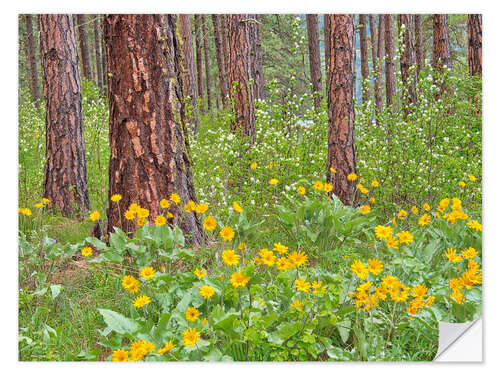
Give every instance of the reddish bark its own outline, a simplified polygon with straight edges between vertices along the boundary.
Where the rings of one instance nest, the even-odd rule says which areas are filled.
[[[89,209],[89,202],[85,155],[85,145],[81,104],[81,92],[80,77],[75,30],[72,16],[67,14],[39,15],[41,52],[45,102],[46,106],[46,160],[44,174],[44,197],[51,200],[51,206],[56,208],[65,214],[73,214],[75,207],[84,211]]]
[[[448,30],[448,16],[445,14],[433,14],[433,66],[436,71],[441,71],[443,66],[451,68],[451,60],[449,39]]]
[[[354,183],[347,179],[348,174],[356,172],[355,144],[354,139],[354,100],[355,66],[354,52],[355,46],[355,28],[353,15],[328,15],[331,31],[329,40],[331,55],[327,78],[329,127],[328,138],[327,179],[333,186],[333,193],[346,205],[354,205]],[[334,169],[335,173],[331,172],[330,168]]]
[[[116,193],[123,195],[119,205],[110,200],[108,213],[109,223],[108,231],[115,226],[126,229],[124,212],[132,202],[150,210],[150,221],[161,214],[160,200],[176,192],[182,197],[180,206],[172,204],[169,210],[173,215],[169,223],[178,223],[184,205],[189,199],[196,201],[190,168],[189,146],[185,135],[181,61],[181,47],[176,35],[176,17],[172,15],[132,15],[106,15],[104,22],[104,32],[110,73],[109,88],[110,161],[109,168],[109,198]],[[192,233],[193,242],[199,244],[202,240],[200,221],[194,212],[184,214],[180,227],[186,232]]]
[[[424,66],[424,60],[423,38],[422,15],[416,14],[414,15],[415,31],[415,42],[416,54],[417,72],[417,76],[422,70]]]
[[[222,34],[220,30],[220,15],[212,15],[212,19],[214,30],[214,35],[216,54],[219,76],[219,84],[221,92],[222,103],[223,107],[227,107],[228,86],[227,75],[226,71],[224,51],[222,43]]]
[[[472,14],[468,16],[468,43],[467,56],[469,72],[470,75],[477,75],[482,76],[482,16],[479,14]]]
[[[321,69],[319,39],[318,16],[314,14],[308,14],[306,16],[308,36],[309,56],[310,70],[312,86],[312,90],[314,97],[314,106],[316,111],[319,111],[321,104],[322,97],[321,92],[321,82],[322,78],[321,73]]]
[[[248,20],[250,18],[248,14],[238,14],[236,15],[226,15],[227,27],[227,39],[229,43],[228,58],[228,64],[229,68],[228,73],[231,97],[234,101],[234,113],[235,119],[231,125],[231,130],[234,131],[240,129],[244,135],[250,137],[254,142],[255,131],[254,94],[249,82],[252,78],[253,69],[250,55],[252,51],[252,47],[250,41],[251,27]]]

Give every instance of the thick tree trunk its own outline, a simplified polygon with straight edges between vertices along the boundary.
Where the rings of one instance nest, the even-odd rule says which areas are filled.
[[[42,66],[46,112],[46,161],[44,173],[44,197],[51,200],[51,206],[56,208],[65,214],[72,214],[75,208],[85,211],[89,209],[89,202],[85,154],[85,145],[81,101],[81,90],[75,29],[72,16],[67,14],[39,15]]]
[[[377,112],[380,113],[383,111],[383,93],[382,86],[383,68],[384,44],[385,23],[385,19],[384,15],[379,15],[378,37],[377,42],[377,57],[375,79],[374,85],[376,108],[377,106]],[[378,125],[378,118],[377,123]]]
[[[234,100],[234,111],[235,119],[231,125],[231,131],[241,130],[243,135],[250,137],[254,142],[255,136],[254,94],[249,82],[252,77],[253,68],[251,58],[252,47],[250,44],[251,27],[248,21],[250,15],[246,14],[237,14],[233,15],[226,15],[227,25],[227,39],[229,43],[228,64],[229,69],[228,74],[231,98]]]
[[[361,64],[362,86],[362,98],[364,103],[368,101],[369,89],[369,85],[367,82],[369,75],[368,61],[367,34],[366,30],[367,26],[366,22],[366,18],[364,14],[359,14],[359,21],[360,45]]]
[[[205,15],[202,15],[201,18],[203,37],[204,56],[205,62],[206,89],[207,99],[207,106],[209,112],[211,109],[211,95],[210,72],[209,57],[208,42],[207,40],[208,36]]]
[[[100,40],[101,40],[99,29],[99,20],[98,22],[99,15],[94,15],[93,25],[94,37],[95,54],[96,60],[96,67],[98,87],[102,90],[103,84],[102,66],[101,55],[101,44]]]
[[[477,75],[482,76],[482,15],[478,14],[472,14],[468,16],[468,43],[467,56],[469,72],[470,75]]]
[[[179,29],[182,40],[183,72],[183,78],[185,90],[184,91],[188,103],[190,103],[192,107],[192,111],[189,113],[190,117],[190,123],[194,125],[194,129],[197,130],[198,122],[198,86],[195,67],[191,23],[191,19],[189,14],[181,14],[179,17]]]
[[[407,105],[404,110],[405,119],[409,112],[408,106],[411,104],[416,105],[416,77],[415,73],[410,74],[410,67],[414,66],[416,62],[416,58],[412,32],[411,15],[407,14],[400,14],[398,17],[398,23],[400,31],[404,24],[404,28],[402,44],[404,44],[404,48],[401,54],[400,62],[401,68],[401,75],[403,84],[409,92],[405,99],[406,105]]]
[[[312,86],[312,90],[314,97],[314,107],[317,113],[320,108],[322,99],[321,90],[321,85],[322,77],[321,72],[320,51],[319,38],[318,15],[314,14],[306,14],[308,37],[309,55],[310,71]]]
[[[415,16],[414,14],[415,32],[416,58],[417,68],[417,77],[422,70],[424,66],[424,59],[423,38],[422,15],[416,14]]]
[[[37,66],[36,57],[35,47],[33,34],[32,17],[29,13],[24,16],[26,27],[27,36],[26,43],[26,55],[30,72],[31,79],[30,80],[31,92],[34,103],[37,108],[41,107],[40,106],[40,98],[38,76],[38,70]]]
[[[393,98],[395,94],[395,75],[394,52],[394,28],[393,15],[391,14],[384,15],[385,37],[385,68],[386,90],[386,102],[387,108],[393,104]]]
[[[82,61],[82,65],[83,75],[87,80],[92,81],[92,73],[88,45],[88,41],[86,29],[86,16],[83,14],[79,14],[76,16],[77,20],[77,24],[80,46],[80,50]]]
[[[355,28],[353,15],[328,15],[331,30],[330,39],[331,60],[329,66],[327,79],[329,123],[327,169],[327,180],[333,184],[333,193],[346,205],[354,205],[354,183],[347,179],[348,174],[356,172],[356,164],[354,134],[354,100],[355,66],[354,52],[355,46]],[[331,172],[330,168],[334,169],[335,173]]]
[[[136,203],[150,211],[149,221],[161,214],[160,201],[176,191],[181,197],[180,206],[172,204],[170,211],[174,216],[168,220],[171,225],[178,222],[185,203],[190,199],[196,201],[190,167],[189,146],[185,137],[184,110],[181,64],[181,49],[176,33],[176,16],[152,15],[106,15],[104,25],[104,33],[111,76],[109,80],[110,132],[109,197],[117,193],[121,194],[120,209],[116,203],[109,201],[109,229],[115,226],[127,229],[123,215],[129,204]],[[194,244],[201,244],[202,234],[199,219],[195,213],[191,212],[184,215],[181,227],[185,233],[191,232]]]
[[[204,105],[204,101],[203,78],[203,69],[202,62],[203,58],[202,54],[201,27],[201,15],[195,14],[195,34],[196,56],[196,65],[198,88],[198,96],[201,100],[201,107],[203,112]]]
[[[448,16],[445,14],[433,14],[433,66],[436,71],[441,71],[443,66],[451,68],[451,62],[450,47],[448,31]]]
[[[221,16],[213,14],[212,19],[214,31],[214,35],[216,54],[219,76],[219,83],[221,92],[222,104],[223,107],[227,107],[228,87],[227,75],[226,71],[224,51],[222,43],[222,37],[220,29],[221,25],[220,20]]]

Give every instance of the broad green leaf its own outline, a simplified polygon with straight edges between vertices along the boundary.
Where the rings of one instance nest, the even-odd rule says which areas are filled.
[[[105,322],[109,328],[116,332],[120,334],[127,334],[125,333],[133,334],[139,329],[139,325],[135,321],[124,316],[118,313],[111,310],[103,309],[98,309],[99,313],[103,316]]]
[[[58,284],[53,284],[55,285],[51,285],[50,287],[52,295],[52,299],[54,299],[59,295],[62,288],[62,286]]]

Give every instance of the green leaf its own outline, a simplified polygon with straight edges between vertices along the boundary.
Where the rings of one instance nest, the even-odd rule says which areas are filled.
[[[62,286],[58,284],[53,284],[55,285],[51,285],[50,287],[52,295],[52,299],[54,299],[59,295],[62,288]]]
[[[115,228],[115,233],[111,233],[109,237],[110,244],[112,248],[120,253],[124,252],[125,251],[127,242],[125,238],[124,238],[118,233],[116,231],[117,228]]]
[[[344,343],[348,340],[351,327],[351,320],[349,319],[345,319],[337,325],[337,328],[343,342]]]
[[[126,317],[118,313],[111,310],[103,309],[98,309],[99,313],[103,316],[105,322],[109,328],[116,332],[120,334],[134,334],[139,328],[139,324],[133,320]]]
[[[106,244],[98,239],[94,237],[88,237],[84,240],[88,243],[94,246],[97,250],[104,251],[108,250],[108,248]]]
[[[239,314],[232,309],[229,312],[225,313],[223,309],[220,305],[217,305],[212,311],[210,315],[210,320],[212,325],[215,329],[230,330],[234,321],[239,315]]]

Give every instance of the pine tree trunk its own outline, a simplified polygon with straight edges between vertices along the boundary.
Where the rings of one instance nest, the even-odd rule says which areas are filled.
[[[416,14],[415,16],[414,14],[415,32],[416,55],[417,71],[417,77],[422,70],[424,66],[424,59],[423,38],[422,15]]]
[[[467,56],[469,72],[470,75],[477,75],[482,76],[482,16],[479,14],[469,14],[468,17],[468,43]]]
[[[327,181],[331,181],[333,188],[333,193],[346,205],[354,205],[354,183],[347,179],[348,174],[356,172],[356,165],[354,135],[354,101],[355,67],[354,51],[355,47],[355,34],[354,15],[328,15],[331,31],[330,44],[331,58],[328,71],[327,79],[329,124],[328,141],[327,174]],[[332,167],[336,173],[330,172]]]
[[[207,106],[209,112],[211,109],[211,95],[210,72],[209,57],[208,42],[207,40],[208,36],[205,15],[202,15],[201,18],[203,37],[204,56],[205,62],[206,89],[207,99]]]
[[[99,20],[98,22],[99,15],[94,15],[93,25],[94,37],[95,54],[96,60],[96,67],[98,87],[102,90],[103,84],[102,66],[101,57],[101,45],[100,41],[101,39],[99,29]]]
[[[378,37],[377,42],[377,58],[375,80],[374,86],[376,107],[377,107],[377,112],[380,113],[383,111],[383,92],[382,88],[383,68],[384,45],[385,23],[385,19],[384,15],[379,15]],[[379,124],[378,117],[377,118],[377,124]]]
[[[373,14],[369,14],[370,32],[370,39],[372,66],[372,76],[375,81],[376,73],[377,50],[377,37],[376,39],[377,32],[375,24],[375,18]],[[372,93],[370,91],[369,93],[369,97],[372,97]],[[373,91],[375,90],[374,85],[373,83]],[[374,98],[375,94],[373,94]],[[372,85],[369,86],[372,87]]]
[[[231,97],[234,102],[234,111],[235,119],[231,125],[231,131],[241,130],[242,134],[251,138],[252,142],[255,140],[255,124],[254,101],[253,91],[249,82],[252,77],[253,68],[251,58],[252,47],[250,44],[251,27],[248,21],[250,15],[246,14],[238,14],[234,15],[226,15],[227,27],[227,39],[229,43],[228,58],[228,75]],[[235,81],[237,83],[235,88],[234,86]]]
[[[80,77],[75,30],[72,16],[67,14],[39,15],[42,68],[46,109],[46,161],[44,173],[44,197],[51,200],[51,206],[68,215],[74,213],[75,208],[85,211],[89,209],[89,202],[85,153],[85,145],[82,112]]]
[[[228,33],[229,15],[222,14],[220,17],[221,17],[222,36],[222,44],[224,53],[225,69],[227,75],[228,75],[227,79],[228,85],[228,92],[230,96],[230,93],[232,82],[230,82],[229,77],[229,71],[230,67],[229,62],[229,47],[230,49],[229,42]]]
[[[394,52],[394,28],[393,15],[391,14],[384,15],[385,37],[385,68],[386,90],[386,106],[389,107],[393,104],[393,98],[395,94],[395,75]]]
[[[451,68],[451,60],[449,39],[448,30],[448,16],[445,14],[433,14],[433,66],[436,71],[441,71],[443,66]]]
[[[227,106],[228,87],[227,75],[225,67],[224,52],[222,42],[222,37],[220,29],[220,16],[213,14],[212,19],[214,31],[214,35],[216,54],[219,76],[219,83],[221,92],[222,106],[225,107]]]
[[[320,51],[319,38],[318,15],[314,14],[307,14],[306,16],[308,36],[309,56],[310,70],[312,86],[312,90],[314,97],[314,107],[317,113],[321,106],[322,97],[321,92],[321,85],[322,77],[321,72]]]
[[[87,80],[92,81],[92,73],[89,54],[87,33],[86,30],[86,16],[83,14],[79,14],[76,16],[77,20],[77,24],[80,46],[80,50],[82,61],[82,65],[83,75]]]
[[[102,33],[100,39],[100,40],[102,55],[102,73],[103,77],[102,81],[104,88],[103,93],[107,98],[108,94],[108,69],[107,58],[106,47],[104,39]],[[101,26],[101,30],[103,30],[104,16],[100,14],[99,22]]]
[[[177,192],[182,200],[179,206],[172,204],[169,210],[174,216],[168,220],[169,224],[178,223],[185,203],[190,199],[196,201],[190,167],[189,146],[185,137],[184,110],[181,64],[181,49],[176,33],[176,18],[171,15],[106,15],[104,23],[104,29],[110,74],[109,101],[110,147],[111,151],[109,169],[109,198],[117,192],[123,196],[118,205],[110,200],[108,214],[109,225],[108,231],[115,226],[127,230],[127,223],[123,216],[125,211],[132,202],[150,210],[149,220],[153,221],[162,212],[159,203],[162,198],[168,199],[173,192]],[[193,242],[198,245],[202,239],[200,220],[194,212],[185,213],[180,226],[185,233],[192,233]]]
[[[403,40],[404,48],[401,54],[400,62],[401,68],[401,75],[403,84],[408,91],[408,93],[405,99],[406,104],[404,112],[405,119],[409,112],[409,108],[410,104],[416,105],[416,76],[414,73],[410,74],[410,67],[414,66],[416,62],[416,58],[414,45],[412,32],[411,15],[407,14],[400,14],[398,17],[398,22],[400,31],[404,24]]]
[[[183,72],[184,92],[188,103],[192,106],[192,110],[189,114],[191,119],[190,122],[194,126],[195,134],[198,126],[198,85],[196,75],[192,35],[191,19],[189,14],[181,14],[179,17],[179,29],[182,40]]]
[[[369,14],[370,32],[370,41],[372,57],[372,67],[373,71],[375,71],[377,56],[377,40],[376,36],[377,32],[375,24],[375,18],[373,14]]]
[[[329,62],[330,62],[331,54],[330,47],[331,49],[330,35],[331,37],[330,15],[325,13],[324,18],[324,38],[325,66],[325,74],[327,78],[328,76]],[[326,93],[328,97],[328,88],[326,88]]]
[[[366,103],[368,101],[369,91],[368,76],[369,78],[368,58],[367,37],[366,38],[367,33],[366,30],[367,26],[366,22],[366,18],[364,14],[359,14],[359,22],[360,44],[361,65],[362,85],[362,95],[363,103]]]
[[[40,98],[38,76],[38,72],[33,34],[32,16],[29,13],[24,16],[25,20],[27,33],[26,46],[26,55],[30,72],[31,79],[30,80],[32,97],[35,105],[38,109],[40,106]]]
[[[201,15],[195,14],[195,33],[196,55],[196,65],[198,88],[198,96],[201,102],[201,109],[203,112],[204,104],[204,99],[203,76],[203,69],[202,62],[203,58],[202,53],[201,28]]]
[[[265,93],[263,67],[262,37],[262,16],[258,14],[254,15],[255,19],[254,25],[255,35],[254,51],[255,55],[254,66],[254,75],[255,99],[264,99]]]

